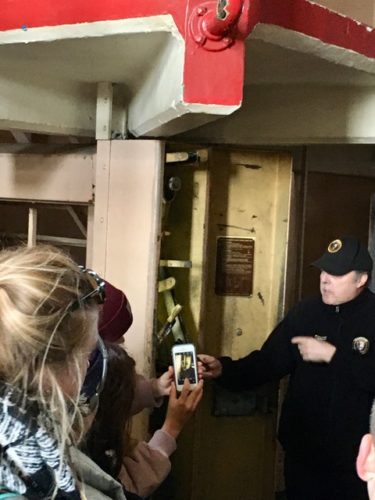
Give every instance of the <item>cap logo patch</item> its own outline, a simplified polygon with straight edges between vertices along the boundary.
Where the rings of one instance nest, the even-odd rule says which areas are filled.
[[[370,345],[370,343],[368,339],[364,337],[357,337],[353,339],[352,348],[354,348],[352,349],[362,355],[366,354],[368,352]]]
[[[342,247],[342,241],[339,239],[335,239],[337,240],[334,240],[329,244],[327,249],[329,253],[335,253],[339,251]]]

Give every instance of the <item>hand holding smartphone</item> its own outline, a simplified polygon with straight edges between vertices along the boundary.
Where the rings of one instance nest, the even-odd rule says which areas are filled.
[[[172,347],[172,355],[176,387],[177,391],[181,392],[183,387],[184,381],[187,377],[189,381],[191,390],[197,386],[198,382],[197,363],[195,346],[190,343],[186,344],[177,344]]]
[[[194,390],[192,390],[186,378],[182,390],[178,395],[174,382],[172,385],[170,393],[166,418],[162,427],[163,430],[176,439],[188,421],[194,413],[202,398],[203,394],[203,379],[196,386]]]

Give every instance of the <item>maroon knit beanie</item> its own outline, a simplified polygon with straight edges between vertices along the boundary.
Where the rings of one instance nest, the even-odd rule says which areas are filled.
[[[103,340],[110,342],[115,342],[123,336],[132,324],[133,318],[130,305],[124,293],[106,281],[105,284],[105,292],[106,296],[101,316],[99,322],[99,333]]]

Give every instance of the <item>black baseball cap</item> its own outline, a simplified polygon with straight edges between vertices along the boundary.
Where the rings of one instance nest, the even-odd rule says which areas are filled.
[[[360,240],[354,237],[344,237],[330,242],[324,254],[317,260],[312,263],[312,265],[330,274],[339,276],[346,274],[352,271],[362,271],[371,273],[373,266],[373,261],[367,249]]]

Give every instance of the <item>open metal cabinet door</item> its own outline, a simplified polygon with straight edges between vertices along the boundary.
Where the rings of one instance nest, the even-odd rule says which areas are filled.
[[[176,153],[167,152],[164,176],[161,254],[159,275],[158,318],[157,365],[159,369],[166,369],[171,362],[171,347],[176,342],[192,342],[197,344],[199,333],[200,314],[202,295],[202,270],[204,254],[204,228],[207,194],[207,161],[208,153],[206,149],[198,149],[193,147]],[[168,328],[167,318],[173,318],[174,323]],[[167,327],[162,338],[159,334]],[[176,310],[178,315],[173,317]]]
[[[173,276],[173,290],[178,301],[183,307],[181,315],[184,325],[184,337],[198,346],[199,351],[215,355],[227,355],[238,358],[261,346],[263,342],[284,312],[286,260],[288,240],[292,166],[291,156],[287,153],[234,150],[210,147],[193,162],[165,164],[164,187],[178,177],[180,189],[173,198],[167,220],[164,216],[161,256],[163,262],[173,259],[181,264],[190,262],[192,266],[169,269],[169,278]],[[206,382],[203,400],[194,417],[179,436],[177,449],[172,458],[172,473],[167,482],[153,495],[152,499],[195,500],[273,500],[275,488],[276,424],[278,409],[278,389],[277,384],[233,399],[226,393],[213,393],[213,386]],[[169,335],[170,342],[176,341],[176,335]]]
[[[179,195],[182,202],[176,201],[171,219],[175,224],[171,229],[172,235],[179,230],[181,237],[174,244],[171,235],[168,245],[177,258],[193,260],[189,286],[184,287],[189,293],[183,298],[189,309],[184,313],[190,324],[188,329],[193,341],[197,341],[202,352],[239,358],[254,349],[259,348],[283,313],[292,162],[289,154],[217,149],[208,149],[208,160],[184,172],[182,168],[171,170],[170,175],[180,175],[190,196]],[[191,425],[186,428],[179,439],[178,449],[173,459],[174,486],[167,497],[182,500],[226,500],[230,498],[260,500],[270,500],[274,498],[275,482],[276,427],[278,390],[275,385],[245,396],[242,402],[229,401],[226,394],[216,394],[214,401],[212,385],[206,383],[205,397]]]
[[[284,312],[286,263],[288,241],[292,161],[288,153],[261,152],[241,150],[214,150],[210,160],[209,177],[209,201],[208,205],[204,285],[204,309],[201,313],[202,349],[213,355],[227,355],[237,359],[260,347]],[[244,403],[236,407],[222,395],[216,396],[216,404],[212,397],[212,386],[207,385],[195,442],[193,481],[194,487],[191,498],[254,500],[270,500],[274,498],[277,406],[277,386],[262,388],[253,394],[253,405],[249,404],[250,395],[243,395]],[[226,416],[213,416],[224,415],[219,404],[227,410]]]

